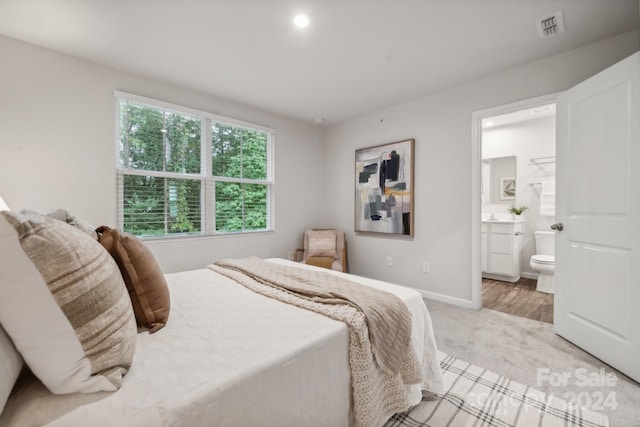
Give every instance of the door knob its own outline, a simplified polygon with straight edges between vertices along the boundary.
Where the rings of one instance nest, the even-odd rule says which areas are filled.
[[[561,231],[563,230],[563,224],[561,223],[552,224],[550,228],[554,230]]]

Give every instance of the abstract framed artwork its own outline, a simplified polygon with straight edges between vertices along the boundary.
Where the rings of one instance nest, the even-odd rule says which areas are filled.
[[[516,184],[515,177],[501,177],[501,187],[500,200],[515,200]]]
[[[362,233],[376,233],[401,236],[414,236],[414,139],[408,139],[402,141],[355,150],[355,219],[354,224],[355,232]]]

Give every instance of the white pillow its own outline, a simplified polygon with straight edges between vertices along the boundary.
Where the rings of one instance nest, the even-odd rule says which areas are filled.
[[[135,320],[126,288],[117,266],[111,257],[98,242],[85,233],[63,222],[33,212],[23,211],[19,213],[0,211],[0,322],[35,375],[53,392],[59,394],[78,392],[113,391],[119,387],[132,359],[137,334]]]
[[[1,413],[23,366],[23,360],[10,339],[2,327],[0,327],[0,413]]]

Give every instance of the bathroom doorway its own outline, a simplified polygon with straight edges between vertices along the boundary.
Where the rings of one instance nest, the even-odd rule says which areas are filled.
[[[472,301],[477,308],[483,307],[545,322],[552,323],[553,313],[553,293],[543,286],[548,283],[549,271],[553,272],[553,264],[540,269],[537,262],[531,263],[531,257],[538,252],[536,242],[540,236],[536,231],[549,230],[554,221],[555,183],[555,94],[477,112],[473,116],[474,133],[473,170],[475,180],[472,186],[474,199],[472,227],[475,237],[474,247],[478,253],[471,253],[477,276],[472,279]],[[538,284],[538,274],[545,274],[542,286]]]

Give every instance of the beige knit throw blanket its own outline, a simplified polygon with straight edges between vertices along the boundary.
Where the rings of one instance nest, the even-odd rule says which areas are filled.
[[[409,409],[405,385],[421,383],[422,379],[421,367],[411,343],[411,317],[404,303],[395,295],[366,286],[326,272],[267,262],[255,257],[241,259],[219,261],[207,267],[232,279],[253,291],[281,301],[319,313],[347,324],[349,328],[349,358],[352,381],[353,404],[356,423],[360,426],[378,426],[383,424],[391,414]]]

